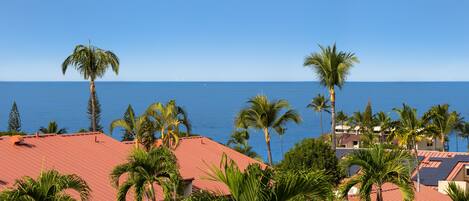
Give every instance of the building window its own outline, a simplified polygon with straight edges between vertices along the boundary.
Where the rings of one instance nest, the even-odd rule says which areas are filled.
[[[427,147],[429,147],[433,146],[433,141],[427,141]]]
[[[358,141],[353,141],[353,145],[355,146],[358,145]]]
[[[469,174],[469,167],[466,166],[466,175],[468,178]]]

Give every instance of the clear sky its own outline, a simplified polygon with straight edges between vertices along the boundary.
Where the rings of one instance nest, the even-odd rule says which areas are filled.
[[[352,71],[350,80],[357,81],[469,81],[469,1],[457,0],[408,0],[370,1],[332,0],[323,1],[303,0],[280,1],[242,0],[167,0],[163,1],[51,0],[16,0],[0,2],[0,81],[15,80],[27,81],[46,80],[81,80],[80,76],[72,70],[65,76],[61,75],[60,64],[73,49],[76,44],[87,44],[89,40],[98,47],[114,51],[121,59],[121,69],[118,77],[109,72],[102,80],[125,81],[298,81],[315,80],[312,72],[302,66],[304,56],[318,50],[317,44],[331,44],[335,41],[340,49],[356,52],[361,61]]]

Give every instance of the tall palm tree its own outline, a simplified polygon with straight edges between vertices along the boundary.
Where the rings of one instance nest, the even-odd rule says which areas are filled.
[[[320,114],[320,122],[321,134],[324,134],[323,125],[323,112],[331,113],[330,112],[329,110],[330,106],[328,103],[329,102],[323,95],[319,94],[317,96],[312,99],[311,103],[308,104],[307,107],[312,109],[316,112]]]
[[[30,201],[32,200],[41,201],[71,201],[76,200],[69,194],[71,191],[75,191],[80,195],[80,200],[84,201],[89,200],[91,190],[85,181],[75,174],[65,175],[60,174],[57,170],[49,170],[47,171],[41,172],[37,179],[26,176],[21,179],[17,180],[12,188],[7,189],[0,193],[0,200]]]
[[[404,103],[402,108],[394,108],[394,111],[398,114],[399,118],[396,128],[392,131],[389,137],[390,140],[397,140],[400,146],[405,147],[410,150],[413,150],[416,164],[414,165],[417,167],[420,163],[418,157],[418,148],[417,143],[423,139],[430,133],[432,132],[432,127],[428,125],[426,121],[423,119],[418,118],[416,109],[409,106]],[[416,169],[417,183],[417,192],[421,191],[420,190],[420,179],[419,168]]]
[[[258,201],[276,201],[299,200],[325,200],[332,197],[332,185],[329,183],[328,178],[323,171],[295,172],[273,172],[270,168],[262,169],[259,164],[250,164],[244,171],[240,170],[236,163],[223,155],[220,167],[214,166],[210,167],[208,174],[211,180],[223,182],[228,188],[230,192],[232,200],[237,201],[255,200]]]
[[[128,113],[130,114],[122,119],[118,119],[113,121],[110,126],[110,130],[111,136],[114,129],[118,127],[122,128],[126,132],[133,136],[135,143],[135,147],[139,147],[140,144],[144,144],[144,148],[148,149],[153,146],[153,136],[154,128],[149,119],[147,115],[135,116],[135,113]]]
[[[159,103],[159,102],[151,104],[146,111],[146,113],[152,121],[154,125],[155,129],[160,131],[162,141],[164,145],[176,147],[179,141],[179,137],[183,135],[190,136],[191,132],[191,125],[188,118],[187,112],[181,107],[176,104],[175,100],[171,100],[165,104]],[[186,131],[184,132],[180,131],[180,126],[181,124],[185,127]]]
[[[467,190],[465,190],[456,185],[453,181],[448,184],[448,188],[445,190],[448,195],[451,199],[453,201],[465,201],[469,200],[469,191]]]
[[[469,122],[463,122],[465,123],[461,123],[457,128],[457,129],[459,136],[460,136],[466,139],[467,144],[467,148],[469,152]]]
[[[241,110],[238,114],[235,120],[235,126],[238,128],[250,128],[258,130],[262,130],[264,135],[267,147],[269,165],[273,164],[271,151],[270,140],[271,139],[270,134],[272,128],[277,134],[283,134],[286,130],[285,126],[287,123],[292,121],[297,124],[301,123],[301,118],[295,110],[291,109],[289,103],[285,100],[269,101],[267,97],[263,95],[258,95],[253,97],[247,102],[249,106]]]
[[[163,188],[165,198],[171,198],[171,193],[175,191],[174,187],[179,185],[180,176],[177,164],[177,160],[173,153],[167,147],[157,147],[159,148],[152,147],[148,152],[138,148],[134,149],[129,156],[126,163],[115,166],[110,175],[112,184],[118,189],[117,201],[126,201],[126,196],[132,187],[135,192],[135,200],[142,201],[144,197],[152,201],[156,201],[156,193],[154,190],[156,184]],[[121,184],[119,182],[123,175],[127,175],[126,181]]]
[[[460,121],[460,118],[458,113],[454,111],[452,112],[449,111],[449,106],[448,104],[444,104],[442,105],[438,105],[431,107],[429,111],[428,111],[424,114],[424,118],[428,119],[437,131],[433,137],[434,141],[434,146],[436,146],[436,138],[439,138],[443,145],[443,151],[446,151],[445,140],[448,135],[454,130],[455,130],[457,126]]]
[[[64,128],[59,128],[58,124],[54,121],[50,121],[47,127],[41,127],[39,130],[39,132],[46,134],[62,134],[67,133],[67,130]]]
[[[319,80],[320,84],[327,88],[329,90],[331,107],[331,133],[333,142],[332,147],[335,152],[336,146],[336,140],[335,129],[336,121],[335,114],[336,94],[335,87],[341,89],[344,84],[348,74],[353,65],[358,62],[358,58],[356,57],[354,53],[349,52],[345,52],[337,50],[335,43],[332,47],[330,46],[326,47],[320,46],[321,52],[317,53],[313,53],[305,58],[304,62],[304,66],[311,67],[316,74]]]
[[[343,166],[349,168],[353,166],[359,166],[360,170],[357,174],[353,176],[344,183],[340,191],[342,196],[346,197],[350,189],[355,186],[360,185],[359,193],[361,200],[371,200],[370,196],[372,191],[373,185],[376,189],[376,201],[384,201],[382,193],[383,191],[382,186],[386,183],[391,183],[397,185],[403,194],[404,199],[409,201],[414,199],[413,183],[411,180],[410,170],[408,165],[406,165],[412,158],[408,151],[399,149],[389,150],[385,150],[383,145],[379,144],[380,145],[375,145],[370,149],[365,149],[357,150],[346,156],[342,163]]]
[[[96,47],[89,44],[88,46],[84,45],[77,45],[74,50],[72,54],[67,57],[62,64],[62,71],[64,75],[69,66],[74,66],[77,71],[83,76],[83,78],[90,81],[90,90],[92,119],[92,131],[96,131],[97,124],[95,119],[96,115],[96,98],[95,79],[103,77],[108,68],[111,67],[114,72],[118,75],[119,65],[119,59],[113,52],[106,50],[101,49]]]

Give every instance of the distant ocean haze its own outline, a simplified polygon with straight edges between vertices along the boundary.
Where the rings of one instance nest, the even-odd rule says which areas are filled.
[[[178,105],[183,106],[187,111],[193,127],[193,133],[206,136],[225,144],[234,129],[234,119],[238,111],[244,107],[249,98],[258,94],[265,94],[271,99],[286,99],[301,114],[303,121],[301,125],[289,124],[286,133],[283,137],[283,153],[302,139],[309,137],[316,137],[320,135],[319,115],[306,107],[310,100],[320,92],[328,97],[327,91],[316,82],[97,82],[96,87],[102,110],[101,122],[106,133],[109,134],[109,125],[111,121],[122,117],[128,105],[132,105],[136,113],[141,114],[152,102],[165,102],[172,99],[176,100]],[[87,117],[87,106],[89,95],[89,82],[0,82],[0,130],[6,130],[8,117],[13,101],[17,101],[22,121],[22,130],[32,134],[42,126],[47,126],[48,122],[53,120],[70,132],[74,132],[82,128],[88,128],[90,123]],[[337,91],[337,111],[342,110],[349,115],[356,111],[363,111],[368,101],[372,103],[374,113],[380,111],[389,112],[393,118],[397,118],[392,109],[406,103],[417,109],[420,115],[433,105],[446,103],[450,104],[450,109],[458,111],[465,119],[469,119],[469,82],[348,82],[342,89]],[[250,144],[256,152],[266,158],[266,148],[263,135],[258,132],[251,132]],[[281,139],[272,131],[272,152],[275,162],[282,159]],[[324,131],[330,131],[330,118],[329,114],[324,114]],[[456,151],[456,140],[453,134],[450,138],[450,151]],[[458,151],[466,151],[466,141],[460,138],[458,147]],[[120,129],[116,129],[112,136],[120,141],[122,135]]]

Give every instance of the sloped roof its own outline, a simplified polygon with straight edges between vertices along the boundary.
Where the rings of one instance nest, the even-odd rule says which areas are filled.
[[[15,180],[24,176],[38,177],[40,170],[55,169],[65,174],[77,174],[87,182],[92,190],[92,200],[114,200],[116,196],[116,190],[110,185],[109,174],[114,166],[125,162],[128,154],[132,147],[131,143],[122,143],[104,134],[97,132],[75,134],[28,136],[24,136],[22,143],[12,144],[12,137],[4,136],[0,138],[0,151],[1,155],[0,172],[0,191],[6,187],[12,186]],[[205,180],[208,165],[219,165],[222,154],[226,153],[228,157],[236,161],[241,169],[252,163],[261,163],[233,150],[206,137],[190,137],[181,139],[179,145],[174,152],[178,160],[181,174],[184,179],[193,179],[193,187],[227,194],[229,190],[223,183]]]
[[[435,189],[431,187],[423,185],[421,185],[420,188],[420,192],[415,192],[415,201],[451,201],[451,199],[446,195],[440,193]],[[396,185],[388,183],[387,183],[383,185],[383,199],[387,201],[402,201],[403,199],[402,193]],[[349,196],[349,200],[352,201],[358,201],[360,200],[358,196]],[[371,196],[371,200],[376,200],[376,192],[373,188]],[[414,183],[414,186],[416,186],[416,183]]]
[[[469,154],[461,152],[450,152],[428,151],[419,151],[419,160],[421,160],[420,166],[420,173],[421,183],[425,185],[434,186],[438,186],[438,181],[442,180],[446,180],[450,175],[458,166],[458,164],[465,163],[469,163]],[[413,179],[416,180],[416,171],[413,174]]]

